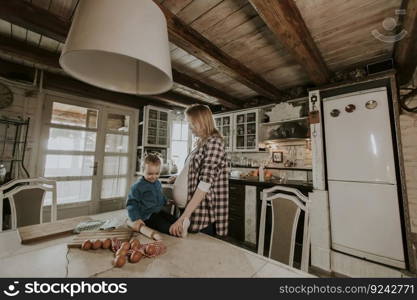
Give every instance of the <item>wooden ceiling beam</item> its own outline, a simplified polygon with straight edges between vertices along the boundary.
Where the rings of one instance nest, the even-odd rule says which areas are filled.
[[[217,99],[221,104],[227,108],[236,109],[242,106],[242,101],[227,94],[222,91],[208,85],[192,77],[173,69],[173,76],[174,82],[201,92]]]
[[[406,34],[404,38],[396,42],[394,50],[394,57],[398,70],[398,76],[400,85],[403,85],[409,83],[416,69],[417,65],[417,1],[413,0],[403,0],[402,7],[405,11],[405,14],[403,15],[401,20],[402,26],[401,30],[405,30]]]
[[[161,4],[154,0],[154,1],[161,9],[167,20],[168,31],[170,41],[190,54],[203,61],[210,66],[226,74],[237,81],[247,86],[262,95],[271,99],[275,99],[282,96],[282,92],[272,84],[237,60],[232,57],[223,51],[191,27],[186,24],[168,9]]]
[[[59,56],[28,45],[24,43],[6,38],[0,37],[0,52],[18,59],[34,65],[36,67],[46,70],[45,81],[48,82],[46,88],[57,90],[61,89],[62,91],[94,98],[101,98],[112,102],[130,106],[135,108],[150,104],[165,107],[184,108],[196,103],[204,103],[195,99],[173,92],[169,92],[158,95],[143,96],[120,93],[110,91],[92,86],[65,75],[62,69],[59,68],[58,60]],[[6,72],[13,73],[13,67],[26,74],[30,72],[23,72],[28,67],[11,62],[2,61],[2,69],[4,76]]]
[[[172,91],[168,91],[168,92],[161,94],[155,95],[151,95],[152,99],[159,99],[167,101],[168,100],[174,103],[181,104],[185,107],[187,107],[193,104],[201,104],[210,106],[211,104],[182,94]]]
[[[59,55],[37,47],[31,46],[29,44],[13,39],[5,37],[0,35],[0,52],[10,55],[23,60],[32,62],[35,64],[40,64],[47,67],[57,69],[61,69],[59,63]]]
[[[168,107],[173,108],[164,101],[159,101],[156,99],[143,98],[132,95],[128,95],[105,90],[92,86],[67,76],[47,72],[44,75],[44,88],[47,89],[79,96],[102,100],[116,104],[120,104],[139,109],[146,105],[158,105],[164,107]]]
[[[249,0],[252,5],[269,28],[279,40],[293,56],[299,64],[303,67],[314,84],[318,85],[322,85],[330,81],[331,74],[324,61],[308,29],[294,0]]]
[[[41,34],[58,41],[64,43],[69,30],[69,23],[66,21],[51,13],[47,10],[40,8],[28,2],[21,0],[15,0],[11,1],[1,1],[0,18],[14,24]]]
[[[60,67],[59,62],[59,55],[36,47],[31,46],[23,42],[0,36],[0,53],[6,54],[8,55],[35,65],[42,69],[46,69],[55,73],[60,73],[63,77],[65,73]],[[142,96],[119,93],[113,92],[121,97],[121,95],[125,95],[128,97],[136,97],[136,99],[143,100],[145,99],[149,102],[145,104],[152,104],[167,105],[159,101],[161,100],[172,105],[177,105],[181,107],[187,107],[195,103],[210,105],[210,103],[175,92],[171,91],[162,94]],[[89,86],[91,90],[97,91],[97,89],[105,91],[108,90],[97,88],[87,84],[85,86]],[[176,73],[182,82],[186,83],[185,80],[186,77]],[[72,87],[76,85],[68,81]],[[148,101],[150,99],[154,99],[156,103],[153,101]],[[71,77],[67,76],[65,77],[69,78]],[[230,106],[229,102],[228,106]]]
[[[67,76],[44,71],[44,78],[43,87],[46,89],[57,91],[79,96],[97,99],[117,104],[128,106],[137,109],[149,104],[157,104],[164,107],[173,108],[179,108],[176,106],[168,105],[164,102],[153,99],[118,93],[105,90],[92,86]],[[0,76],[13,80],[14,78],[17,79],[27,78],[27,80],[32,80],[34,73],[34,68],[16,63],[0,59]]]
[[[0,18],[17,25],[28,29],[40,34],[64,43],[71,24],[67,21],[62,20],[48,11],[37,7],[28,2],[20,0],[15,0],[13,1],[6,1],[5,5],[2,5],[0,12]],[[241,105],[238,100],[227,94],[212,87],[202,83],[189,77],[187,78],[177,71],[173,70],[179,81],[174,81],[180,84],[196,90],[218,99],[221,104],[228,108],[237,108]],[[22,55],[26,56],[30,54],[21,53]],[[48,57],[48,55],[44,53],[44,58]]]
[[[182,98],[178,94],[170,92],[159,95],[145,96],[139,96],[113,92],[92,86],[72,78],[62,75],[50,73],[45,74],[45,88],[47,89],[65,92],[90,98],[106,100],[113,103],[126,105],[132,107],[140,108],[146,105],[153,105],[173,109],[183,109],[195,103],[194,99]]]

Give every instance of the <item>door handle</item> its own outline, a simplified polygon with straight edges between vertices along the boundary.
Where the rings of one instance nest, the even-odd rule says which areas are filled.
[[[96,176],[97,175],[98,163],[99,162],[95,161],[93,166],[91,167],[90,165],[90,168],[93,168],[93,176]]]

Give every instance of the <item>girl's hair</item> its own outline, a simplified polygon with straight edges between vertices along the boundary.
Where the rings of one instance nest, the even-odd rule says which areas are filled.
[[[215,124],[212,113],[209,107],[205,105],[195,104],[188,107],[185,111],[185,113],[193,124],[195,126],[201,130],[202,136],[198,137],[197,142],[197,146],[203,145],[209,137],[213,136],[217,136],[223,138],[219,131],[216,129]]]
[[[145,158],[144,163],[146,164],[157,165],[161,165],[161,161],[158,155],[152,154],[148,154]]]

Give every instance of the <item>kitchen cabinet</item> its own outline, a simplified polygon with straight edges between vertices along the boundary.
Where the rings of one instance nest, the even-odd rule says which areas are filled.
[[[245,186],[240,184],[230,184],[229,187],[229,237],[230,237],[240,242],[245,242]]]
[[[225,149],[227,151],[232,151],[233,137],[232,133],[233,131],[233,126],[232,128],[233,120],[233,114],[225,114],[227,115],[215,116],[214,118],[216,127],[223,136],[224,137]]]
[[[239,183],[230,183],[229,188],[229,237],[239,244],[255,251],[257,242],[257,186],[251,186]]]
[[[235,151],[258,151],[258,109],[248,110],[239,112],[234,114],[234,124],[235,132],[233,140],[233,147]]]
[[[148,153],[155,153],[159,154],[163,161],[166,162],[168,158],[168,150],[170,141],[171,115],[171,111],[166,109],[152,106],[145,106],[143,110],[139,112],[138,137],[137,151],[136,172],[141,173],[142,160]]]
[[[165,109],[151,106],[145,106],[144,109],[145,116],[144,121],[144,146],[157,147],[168,147],[170,134],[169,130],[170,116],[170,111]]]
[[[258,151],[259,130],[258,127],[259,114],[258,109],[252,109],[250,110],[246,110],[233,113],[223,114],[219,114],[214,116],[216,127],[222,134],[225,139],[225,145],[226,151],[247,152]]]
[[[261,201],[261,196],[263,189],[273,187],[275,184],[271,182],[260,182],[251,180],[237,179],[229,179],[229,228],[228,241],[245,248],[256,252],[258,247],[258,240],[260,224],[260,218],[262,202]],[[304,215],[301,213],[297,227],[295,249],[295,264],[300,263],[302,250]],[[268,204],[266,214],[265,238],[264,245],[264,256],[268,256],[272,226],[272,212],[271,207]],[[313,187],[305,185],[293,183],[285,186],[299,189],[304,194],[310,193]]]

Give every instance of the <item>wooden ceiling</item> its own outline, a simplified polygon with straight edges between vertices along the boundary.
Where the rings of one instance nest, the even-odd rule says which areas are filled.
[[[373,29],[387,35],[395,35],[400,26],[387,31],[382,22],[388,18],[400,19],[411,33],[416,27],[415,1],[399,0],[218,0],[154,0],[161,8],[167,18],[175,85],[171,92],[153,97],[170,105],[184,99],[182,106],[193,101],[210,104],[220,104],[227,108],[236,108],[244,106],[253,98],[261,98],[267,101],[279,101],[286,89],[299,86],[316,86],[328,83],[333,73],[371,61],[394,57],[394,51],[398,54],[397,61],[408,61],[415,52],[416,39],[411,37],[399,43],[382,42],[372,35]],[[0,59],[12,61],[43,68],[50,72],[61,73],[57,60],[79,0],[13,0],[2,4],[0,11]],[[406,17],[395,13],[401,8],[406,8],[409,4]],[[414,60],[406,66],[415,68]]]

